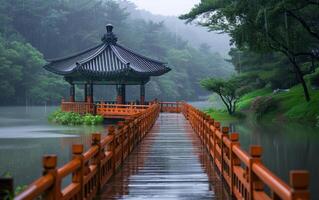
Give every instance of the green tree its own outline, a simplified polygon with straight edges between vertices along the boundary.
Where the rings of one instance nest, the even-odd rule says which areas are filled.
[[[235,113],[236,109],[236,104],[239,98],[239,97],[236,91],[237,86],[236,85],[233,80],[227,80],[210,78],[209,79],[205,79],[201,81],[201,86],[208,90],[209,91],[214,92],[219,95],[219,96],[226,107],[229,114],[232,115]]]
[[[236,2],[223,0],[203,0],[187,14],[180,16],[189,22],[198,19],[200,24],[207,27],[212,30],[223,31],[230,34],[232,41],[239,48],[248,48],[253,51],[265,53],[274,52],[279,52],[284,54],[290,62],[293,67],[296,78],[303,86],[305,99],[309,102],[310,98],[304,76],[305,72],[303,72],[300,65],[306,59],[313,58],[312,50],[318,47],[318,39],[317,37],[319,24],[310,23],[318,18],[318,6],[316,2],[307,1],[287,0],[275,1],[277,0],[263,1],[259,1],[241,0]],[[310,17],[300,18],[308,21],[312,26],[306,26],[299,20],[293,15]]]

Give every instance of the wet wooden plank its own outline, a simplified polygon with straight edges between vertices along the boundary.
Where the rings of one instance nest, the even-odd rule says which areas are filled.
[[[123,166],[103,189],[99,199],[230,199],[223,187],[221,179],[217,175],[209,156],[195,133],[194,133],[189,124],[182,114],[178,114],[162,113],[158,119],[152,130],[132,153],[125,162]]]

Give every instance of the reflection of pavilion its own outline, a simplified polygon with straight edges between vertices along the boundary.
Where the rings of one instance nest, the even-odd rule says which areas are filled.
[[[96,107],[102,107],[98,104],[94,104],[93,93],[93,89],[94,85],[116,85],[117,91],[117,95],[116,104],[126,104],[125,91],[126,85],[140,85],[140,97],[139,104],[144,105],[145,103],[145,84],[150,81],[150,76],[159,76],[164,74],[171,70],[165,65],[165,63],[146,57],[118,44],[117,42],[117,38],[113,32],[113,25],[106,25],[107,32],[102,39],[102,43],[94,47],[73,55],[59,59],[49,60],[49,63],[43,67],[53,73],[64,76],[65,80],[70,83],[70,97],[69,102],[63,102],[62,110],[84,113],[97,113]],[[75,85],[84,85],[84,102],[75,102]]]

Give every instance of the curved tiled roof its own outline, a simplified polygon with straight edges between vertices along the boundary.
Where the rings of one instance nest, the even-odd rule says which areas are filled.
[[[106,78],[112,76],[120,76],[129,73],[139,76],[159,76],[171,70],[166,65],[166,63],[149,58],[148,58],[118,44],[116,36],[112,33],[112,26],[108,24],[107,29],[108,31],[102,39],[103,43],[93,47],[84,51],[68,57],[58,59],[50,60],[48,64],[43,67],[47,70],[60,75],[69,76],[78,72],[85,76],[93,76]]]

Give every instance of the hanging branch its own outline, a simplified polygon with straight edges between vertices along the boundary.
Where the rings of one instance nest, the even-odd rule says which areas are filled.
[[[311,35],[317,39],[319,40],[319,34],[312,30],[311,29],[310,27],[305,20],[295,14],[290,10],[286,10],[287,13],[301,23],[301,24],[310,34]]]

